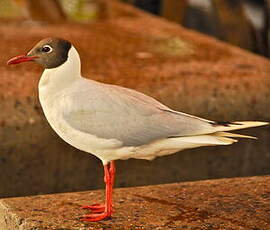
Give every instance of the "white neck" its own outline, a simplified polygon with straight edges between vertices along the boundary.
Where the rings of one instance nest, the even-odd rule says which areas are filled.
[[[81,67],[80,58],[78,53],[74,47],[72,46],[69,51],[68,54],[68,58],[65,63],[64,63],[58,67],[50,69],[45,69],[40,79],[39,84],[39,93],[43,92],[41,91],[47,91],[43,93],[49,94],[51,95],[56,93],[67,87],[72,83],[81,77]]]

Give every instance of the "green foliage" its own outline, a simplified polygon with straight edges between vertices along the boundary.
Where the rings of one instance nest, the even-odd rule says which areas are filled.
[[[63,9],[68,16],[70,18],[76,21],[84,22],[85,21],[86,22],[96,18],[97,14],[97,5],[96,1],[82,0],[62,0],[60,1],[63,8]]]
[[[0,0],[0,17],[3,18],[10,18],[12,17],[21,16],[22,12],[21,13],[21,9],[20,9],[14,4],[9,0]]]
[[[68,18],[72,20],[83,22],[87,22],[92,20],[96,18],[97,17],[98,5],[96,0],[59,0],[62,7]],[[25,15],[27,15],[27,0],[17,1],[17,4],[10,0],[0,0],[0,17],[3,18],[10,18]]]

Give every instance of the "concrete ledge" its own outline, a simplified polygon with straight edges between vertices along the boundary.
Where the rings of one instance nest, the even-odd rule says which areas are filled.
[[[153,186],[126,188],[115,189],[115,212],[113,219],[104,221],[97,223],[85,223],[79,221],[79,217],[87,212],[79,208],[82,205],[86,205],[95,202],[102,202],[103,198],[103,190],[35,196],[16,198],[8,198],[0,200],[0,229],[3,230],[32,230],[51,229],[64,230],[107,229],[235,229],[239,230],[244,229],[269,229],[270,223],[270,210],[269,206],[270,198],[270,176],[264,176],[262,177],[238,178],[214,180],[210,180]]]

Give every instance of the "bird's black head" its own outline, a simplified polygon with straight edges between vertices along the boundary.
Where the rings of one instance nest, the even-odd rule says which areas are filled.
[[[58,38],[45,38],[39,42],[25,55],[21,55],[13,58],[8,61],[8,64],[17,64],[23,62],[30,61],[34,61],[40,64],[45,68],[48,69],[55,68],[65,63],[68,57],[68,53],[71,47],[72,46],[70,42],[66,40]]]

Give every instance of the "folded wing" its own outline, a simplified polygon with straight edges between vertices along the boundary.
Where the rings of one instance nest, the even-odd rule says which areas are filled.
[[[147,144],[153,141],[166,138],[193,136],[237,129],[245,128],[254,126],[263,125],[262,123],[227,123],[221,124],[208,120],[200,118],[172,110],[152,98],[133,90],[117,86],[108,85],[95,82],[83,87],[80,84],[80,90],[76,89],[68,93],[69,101],[73,106],[63,105],[67,107],[63,116],[66,121],[72,128],[101,138],[110,139],[116,139],[122,142],[124,146],[137,146]]]

